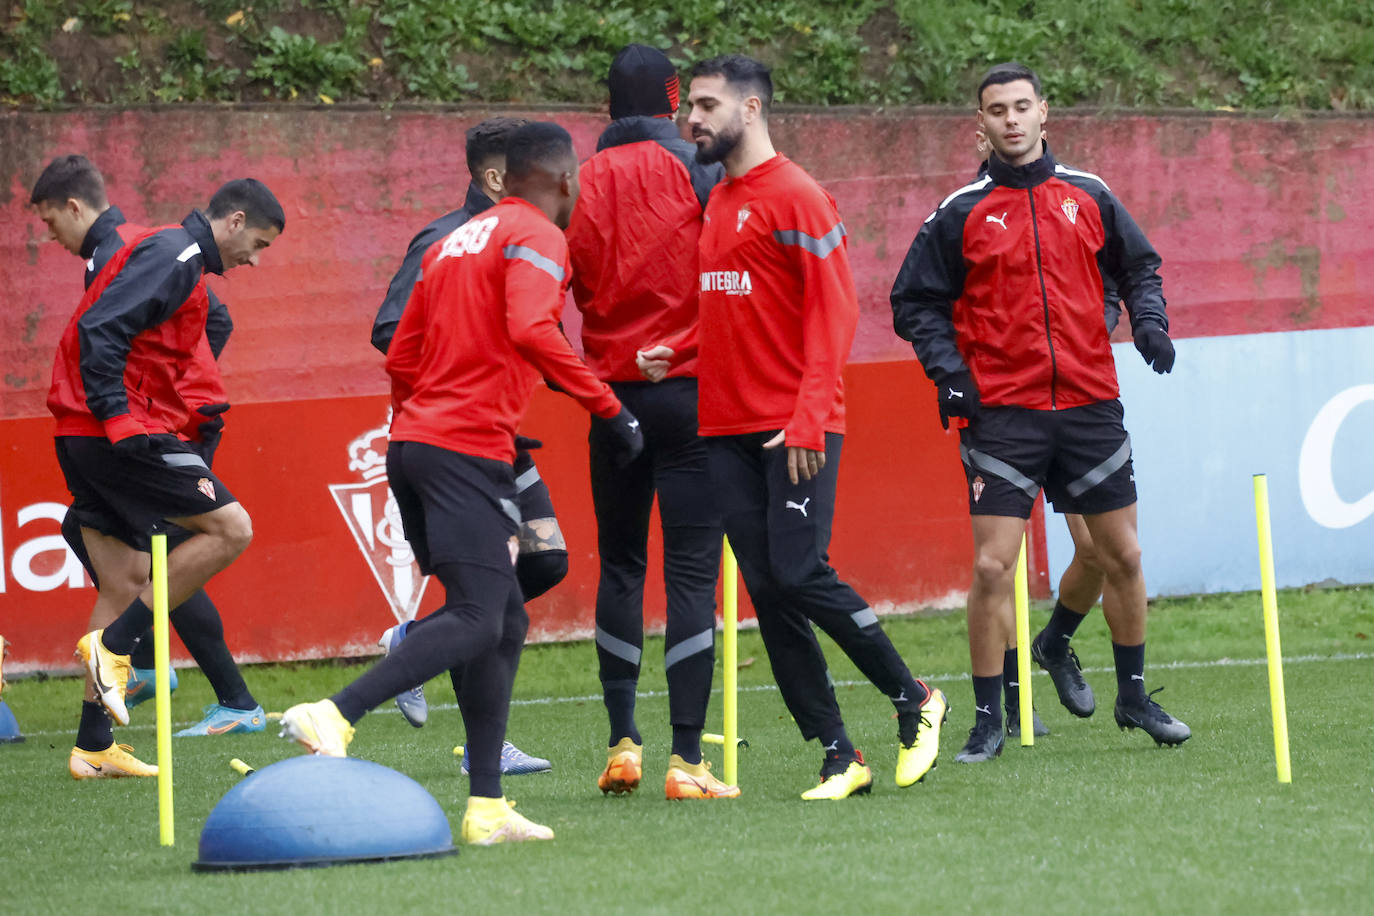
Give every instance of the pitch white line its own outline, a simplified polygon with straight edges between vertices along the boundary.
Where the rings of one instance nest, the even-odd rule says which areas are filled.
[[[1210,661],[1174,661],[1147,665],[1147,671],[1268,666],[1267,658],[1237,659],[1224,658]],[[1284,665],[1331,662],[1360,661],[1374,659],[1374,653],[1339,653],[1332,655],[1307,655],[1284,657]],[[604,699],[600,693],[579,696],[512,699],[511,706],[535,706],[571,703],[599,702]],[[950,681],[967,681],[972,678],[968,672],[934,675],[917,675],[921,680],[937,684]],[[778,689],[774,683],[739,687],[737,692],[753,692],[774,691]],[[384,714],[399,714],[399,709],[388,703],[372,711],[369,715]],[[636,696],[646,698],[667,697],[667,690],[637,691]],[[39,737],[72,734],[68,729],[60,732],[26,732],[25,737]],[[154,731],[155,723],[144,725],[133,725],[122,727],[122,731]],[[835,686],[851,687],[869,685],[867,680],[835,681]],[[457,708],[457,703],[429,703],[431,710],[451,710]],[[1115,669],[1108,667],[1089,667],[1082,669],[1085,673],[1112,673]],[[1045,672],[1037,670],[1032,673],[1038,676],[1046,676]],[[721,693],[721,687],[713,687],[712,694]],[[275,719],[267,727],[268,732],[273,731]],[[183,724],[188,725],[200,720],[189,720]]]

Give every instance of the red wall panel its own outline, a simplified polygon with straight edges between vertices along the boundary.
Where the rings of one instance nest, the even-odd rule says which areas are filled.
[[[50,157],[73,150],[87,154],[105,170],[112,200],[139,223],[175,222],[226,179],[253,174],[274,188],[287,210],[287,230],[256,267],[211,281],[231,307],[237,329],[222,361],[234,406],[218,469],[255,518],[255,544],[210,589],[226,615],[231,646],[249,658],[361,653],[391,619],[389,604],[359,545],[386,560],[384,507],[350,463],[349,443],[385,421],[385,377],[367,336],[379,299],[410,237],[425,222],[461,202],[464,190],[463,131],[491,111],[177,108],[165,110],[0,113],[0,493],[0,633],[14,641],[18,668],[63,666],[89,610],[91,591],[62,586],[45,591],[66,560],[50,541],[58,526],[34,506],[65,501],[43,405],[54,345],[80,294],[80,263],[53,243],[25,205],[32,182]],[[1364,324],[1358,295],[1374,283],[1374,120],[1347,117],[1281,120],[1233,117],[1107,115],[1051,111],[1051,138],[1064,162],[1102,174],[1160,248],[1175,336],[1200,336]],[[969,577],[969,536],[954,439],[938,429],[929,387],[891,327],[886,295],[910,240],[929,211],[973,174],[972,121],[967,111],[776,111],[771,122],[777,147],[809,169],[835,195],[847,226],[863,314],[848,373],[850,419],[832,553],[836,565],[874,604],[960,602]],[[537,638],[587,632],[595,588],[594,526],[586,484],[585,417],[562,397],[540,393],[524,426],[549,444],[539,457],[571,546],[570,580],[530,607]],[[605,117],[587,111],[523,112],[565,123],[583,156],[591,153]],[[1032,544],[1033,586],[1044,595],[1043,521],[1034,522]],[[368,518],[370,535],[350,526],[340,506]],[[661,622],[661,599],[654,598],[649,619]],[[571,310],[566,324],[575,340],[578,322]]]

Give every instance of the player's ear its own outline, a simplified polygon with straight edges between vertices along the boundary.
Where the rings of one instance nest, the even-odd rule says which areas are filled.
[[[494,194],[500,195],[504,195],[505,191],[504,184],[504,169],[493,166],[483,169],[482,178],[483,182],[487,190]]]

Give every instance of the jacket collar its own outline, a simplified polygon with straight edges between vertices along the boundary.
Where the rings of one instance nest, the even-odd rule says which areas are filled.
[[[644,116],[631,116],[615,120],[604,130],[598,141],[597,148],[598,152],[611,147],[646,141],[664,141],[682,138],[674,121],[670,119]]]
[[[90,259],[94,254],[97,248],[111,235],[115,233],[118,226],[123,224],[127,221],[118,207],[110,206],[98,216],[89,228],[84,238],[80,251],[80,256],[84,259]]]
[[[485,193],[476,181],[470,181],[465,198],[463,209],[473,216],[491,207],[494,203]]]
[[[200,247],[205,271],[220,275],[224,272],[223,262],[208,219],[200,210],[193,210],[182,222],[182,226]]]
[[[1012,166],[1003,161],[994,153],[988,160],[988,175],[999,185],[1014,188],[1030,188],[1042,183],[1052,177],[1057,164],[1046,142],[1042,140],[1043,156],[1023,166]]]

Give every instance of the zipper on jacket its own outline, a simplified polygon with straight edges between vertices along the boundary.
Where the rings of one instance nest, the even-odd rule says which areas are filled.
[[[1034,188],[1028,188],[1027,192],[1029,197],[1033,232],[1034,236],[1038,278],[1042,297],[1042,303],[1044,311],[1045,327],[1051,362],[1051,409],[1056,410],[1057,363],[1055,351],[1050,330],[1050,315],[1043,271],[1043,265],[1034,198],[1033,194]]]

